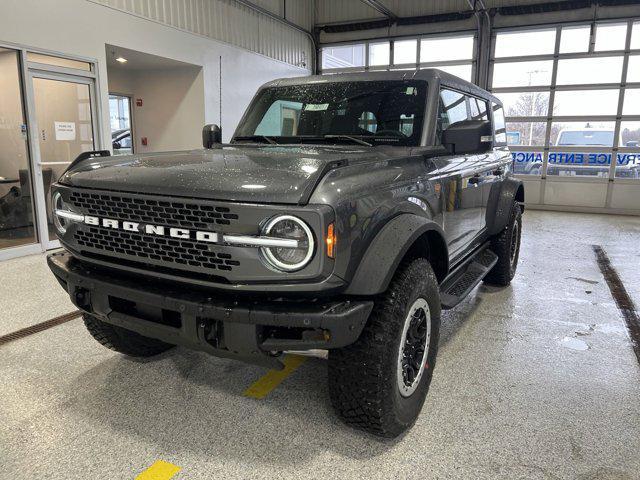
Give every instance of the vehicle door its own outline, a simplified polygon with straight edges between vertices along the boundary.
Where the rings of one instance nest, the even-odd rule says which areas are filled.
[[[482,213],[483,223],[482,228],[485,228],[488,222],[488,218],[496,212],[487,212],[488,202],[492,189],[500,188],[501,183],[506,173],[504,160],[511,158],[506,146],[506,129],[502,105],[491,103],[494,137],[492,148],[475,156],[475,160],[479,166],[479,185],[482,191]],[[488,110],[489,104],[486,100],[476,97],[469,97],[472,119],[483,120],[489,120]]]
[[[465,248],[478,236],[484,226],[483,207],[483,198],[481,184],[481,173],[484,165],[475,154],[464,154],[462,155],[445,155],[435,159],[438,169],[438,180],[441,186],[443,217],[443,227],[448,245],[450,255],[453,259],[463,253]],[[457,123],[471,119],[468,96],[444,86],[440,89],[439,109],[436,127],[437,141],[441,141],[442,133],[451,126]]]

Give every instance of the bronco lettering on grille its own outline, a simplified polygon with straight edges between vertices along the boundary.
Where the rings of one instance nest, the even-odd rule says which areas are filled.
[[[204,242],[218,243],[218,234],[214,232],[204,231],[199,231],[172,227],[168,228],[159,225],[143,224],[136,222],[118,220],[84,215],[84,222],[85,224],[120,230],[139,232],[151,235],[166,236],[182,239],[193,239]]]

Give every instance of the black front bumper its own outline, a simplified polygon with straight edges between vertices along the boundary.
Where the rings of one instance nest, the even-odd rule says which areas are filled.
[[[178,285],[169,286],[165,283],[138,279],[96,268],[76,260],[66,251],[50,254],[47,259],[50,268],[78,308],[107,322],[165,342],[207,352],[216,356],[232,358],[273,368],[281,368],[282,364],[274,354],[288,350],[327,349],[344,347],[357,340],[373,307],[373,301],[340,299],[253,299],[246,297],[220,298],[209,292],[186,290]]]

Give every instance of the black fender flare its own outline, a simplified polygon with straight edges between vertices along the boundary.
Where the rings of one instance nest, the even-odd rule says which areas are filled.
[[[433,267],[439,280],[445,279],[449,266],[449,257],[444,233],[440,225],[430,219],[413,214],[405,213],[391,219],[376,235],[365,252],[345,293],[355,295],[373,295],[385,292],[398,266],[409,250],[419,238],[428,233],[433,236],[433,240],[438,242],[438,268]]]
[[[487,233],[490,235],[494,235],[501,231],[507,224],[513,202],[519,202],[524,211],[524,190],[523,181],[511,177],[505,179],[501,182],[494,184],[491,189],[487,205],[486,217]]]

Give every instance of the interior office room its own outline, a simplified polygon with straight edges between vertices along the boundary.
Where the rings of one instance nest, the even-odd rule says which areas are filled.
[[[0,479],[417,478],[640,480],[640,46],[640,2],[627,0],[1,0],[0,17],[0,383]]]

